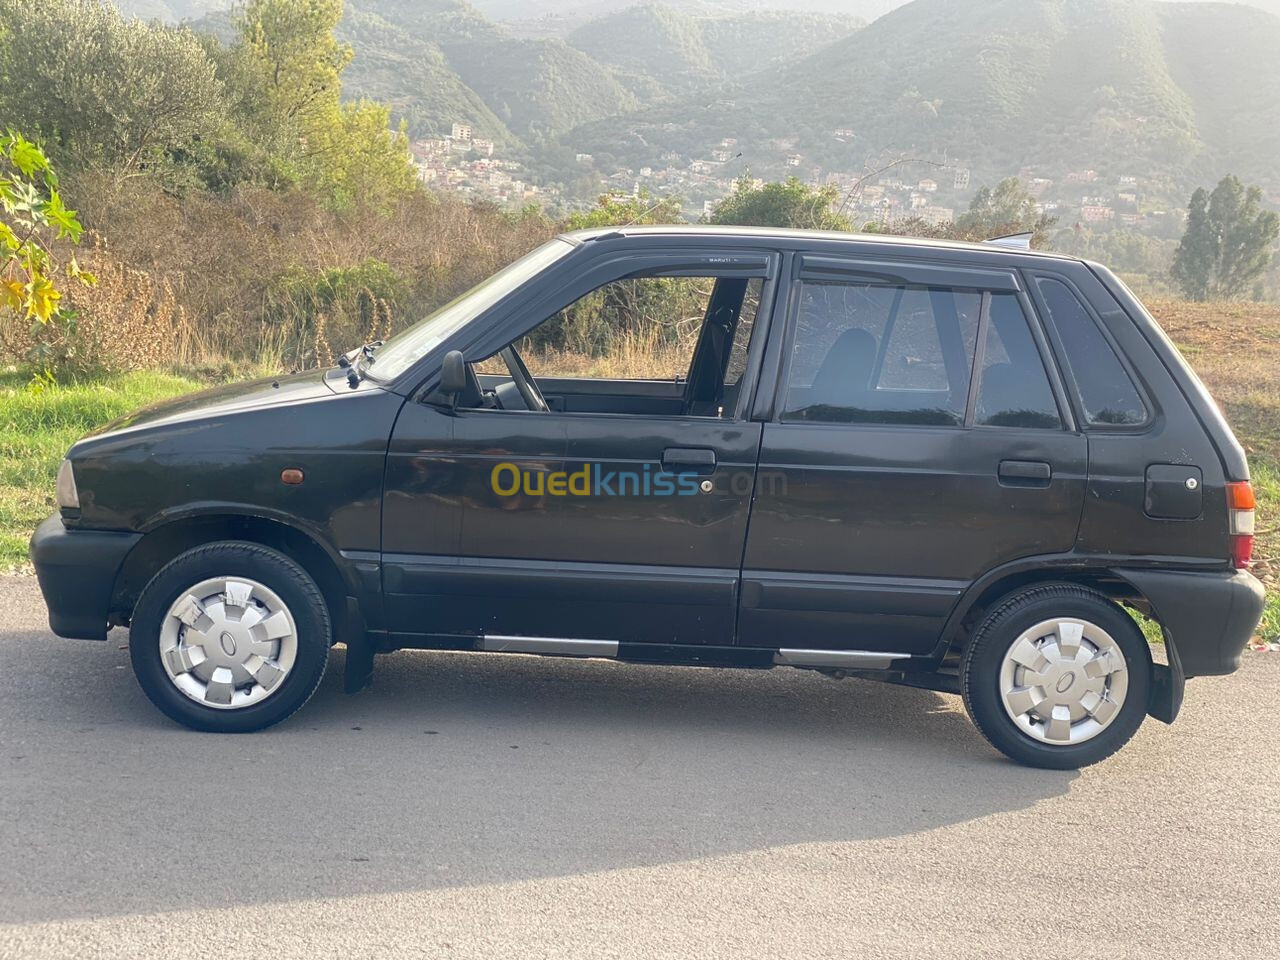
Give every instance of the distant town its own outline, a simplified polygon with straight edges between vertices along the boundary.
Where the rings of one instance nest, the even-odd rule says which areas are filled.
[[[956,220],[982,185],[976,182],[969,167],[957,162],[908,161],[892,164],[882,172],[824,170],[798,151],[794,141],[776,140],[766,145],[777,155],[779,168],[814,185],[834,184],[847,199],[846,209],[858,222],[887,224],[913,218],[937,226]],[[1014,172],[1040,202],[1041,211],[1064,225],[1094,228],[1127,227],[1161,234],[1180,230],[1185,219],[1183,206],[1146,202],[1144,194],[1158,198],[1169,196],[1169,185],[1159,181],[1147,182],[1136,173],[1107,177],[1092,169],[1073,170],[1053,178],[1030,166]],[[513,207],[533,203],[555,208],[590,203],[595,197],[567,197],[559,185],[534,183],[520,161],[502,156],[495,141],[475,136],[471,124],[454,122],[448,137],[414,140],[410,151],[421,181],[429,187]],[[685,216],[694,220],[711,215],[745,172],[737,139],[725,138],[705,157],[691,157],[672,152],[661,155],[661,165],[615,170],[598,170],[594,155],[579,152],[574,159],[583,172],[599,177],[598,193],[624,197],[642,194],[682,197]],[[844,143],[855,137],[853,128],[836,128],[830,134]],[[910,176],[918,168],[923,176]]]

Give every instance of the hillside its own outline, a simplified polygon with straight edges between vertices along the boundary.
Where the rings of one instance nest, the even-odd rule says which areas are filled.
[[[349,0],[344,29],[358,53],[348,78],[349,93],[389,100],[417,134],[439,133],[456,120],[467,120],[497,139],[504,139],[507,131],[536,139],[564,132],[577,125],[634,109],[638,104],[605,67],[560,40],[516,38],[460,0]]]
[[[634,86],[643,85],[657,91],[686,91],[712,82],[719,78],[719,72],[704,41],[696,20],[670,7],[661,5],[646,5],[628,8],[596,19],[577,29],[566,38],[569,43],[601,62],[611,65],[623,80]]]
[[[504,122],[493,113],[482,96],[468,86],[453,68],[440,47],[411,33],[370,11],[354,7],[349,10],[338,32],[358,53],[344,75],[344,85],[348,95],[366,97],[389,104],[394,116],[405,121],[417,136],[446,136],[453,122],[470,123],[479,135],[507,145],[516,140]]]
[[[711,16],[732,16],[754,11],[784,9],[795,12],[812,12],[859,17],[869,21],[906,4],[910,0],[665,0],[670,4],[688,13]],[[615,12],[632,4],[635,0],[471,0],[485,16],[504,21],[528,21],[544,19],[558,19],[568,23],[575,23]],[[1280,0],[1225,0],[1229,3],[1242,3],[1280,15]],[[1224,0],[1189,0],[1193,2],[1220,3]],[[1186,0],[1164,0],[1164,2],[1186,2]]]
[[[1147,177],[1196,182],[1230,167],[1241,174],[1276,186],[1278,172],[1273,164],[1280,86],[1280,19],[1245,7],[1219,4],[1168,4],[1131,0],[916,0],[795,64],[748,78],[713,106],[703,96],[574,131],[571,145],[609,162],[654,163],[666,152],[702,158],[724,137],[737,138],[746,163],[760,174],[781,174],[787,153],[803,154],[802,170],[860,169],[869,157],[902,155],[963,161],[977,177],[994,178],[1032,166],[1054,177],[1082,167],[1112,174],[1137,169]],[[833,130],[853,129],[854,137],[834,138]]]
[[[228,9],[232,6],[231,0],[116,0],[116,4],[125,14],[147,20],[159,20],[170,22],[198,19],[203,16]]]
[[[568,34],[567,42],[614,69],[625,83],[641,91],[688,92],[727,82],[800,58],[853,32],[865,23],[854,18],[797,13],[750,13],[729,17],[694,17],[664,3],[631,7],[591,21]]]

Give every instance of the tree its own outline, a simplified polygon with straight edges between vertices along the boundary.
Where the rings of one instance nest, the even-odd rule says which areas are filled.
[[[191,146],[200,136],[218,127],[222,114],[222,91],[214,66],[192,31],[127,20],[114,7],[89,0],[0,0],[0,95],[0,116],[31,134],[38,134],[54,157],[74,167],[103,166],[122,176],[133,174]]]
[[[593,208],[570,215],[565,224],[566,229],[572,230],[619,226],[648,225],[681,223],[682,199],[671,195],[656,200],[647,189],[643,189],[634,196],[622,196],[614,194],[601,195]]]
[[[1047,232],[1056,221],[1042,213],[1038,202],[1017,177],[1004,179],[993,189],[983,186],[972,200],[968,211],[955,221],[955,238],[978,241],[1024,233],[1033,233],[1033,245],[1042,246],[1047,238]]]
[[[1263,194],[1258,186],[1246,187],[1236,176],[1226,176],[1210,194],[1201,187],[1191,197],[1186,231],[1176,252],[1172,269],[1173,278],[1188,299],[1197,301],[1238,298],[1250,292],[1272,263],[1276,241],[1280,236],[1280,215],[1262,209]]]
[[[67,209],[58,190],[58,179],[51,164],[39,146],[16,133],[0,134],[0,312],[17,313],[38,324],[46,325],[62,317],[59,275],[63,270],[53,250],[56,241],[78,242],[83,231],[74,210]],[[65,267],[65,276],[90,285],[95,278],[82,272],[73,257]]]
[[[392,130],[388,107],[368,101],[341,103],[341,74],[353,57],[351,47],[338,41],[334,32],[343,16],[344,0],[250,0],[237,17],[239,41],[232,50],[218,53],[221,72],[232,89],[237,118],[245,128],[248,149],[265,152],[263,168],[267,182],[275,187],[297,182],[341,209],[358,202],[385,208],[415,188],[415,179],[404,129]]]
[[[1048,245],[1048,232],[1058,221],[1041,213],[1037,202],[1017,178],[1008,178],[993,188],[983,186],[971,201],[969,210],[954,221],[938,223],[914,216],[886,224],[871,223],[864,228],[867,232],[950,240],[977,242],[1017,234],[1032,233],[1032,247],[1041,248]]]
[[[258,70],[262,91],[261,107],[276,120],[306,119],[312,113],[323,115],[339,96],[341,87],[340,74],[354,57],[351,47],[338,41],[334,32],[343,16],[344,0],[250,0],[235,19],[243,47]]]
[[[846,231],[854,229],[849,218],[835,210],[842,196],[836,186],[810,187],[794,176],[783,182],[772,182],[758,185],[747,173],[735,182],[734,192],[716,207],[710,218],[712,224]]]

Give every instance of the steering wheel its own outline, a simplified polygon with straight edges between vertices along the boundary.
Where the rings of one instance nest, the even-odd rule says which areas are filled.
[[[550,408],[525,364],[514,346],[507,346],[499,354],[505,362],[513,381],[528,409],[537,412],[549,412]]]

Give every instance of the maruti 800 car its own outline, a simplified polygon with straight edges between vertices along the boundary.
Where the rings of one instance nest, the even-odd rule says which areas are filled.
[[[345,643],[347,689],[367,683],[376,653],[405,648],[502,652],[738,668],[798,667],[961,694],[973,720],[992,745],[1022,764],[1067,769],[1100,761],[1129,741],[1147,715],[1173,722],[1188,678],[1232,673],[1261,616],[1264,590],[1249,572],[1255,505],[1245,455],[1211,397],[1140,303],[1109,270],[1077,259],[1002,246],[738,228],[669,227],[585,231],[554,239],[387,343],[365,345],[333,368],[217,389],[140,411],[75,444],[57,477],[58,513],[37,529],[30,549],[57,635],[103,641],[111,625],[129,626],[131,659],[144,692],[168,717],[204,732],[260,730],[295,713],[317,689],[332,645]],[[635,321],[609,311],[652,311],[678,289],[698,302],[690,316],[656,318],[696,325],[669,379],[590,378],[526,365],[543,324],[570,323],[587,305],[609,322]],[[1164,630],[1168,664],[1156,663],[1127,606],[1154,618]]]

